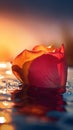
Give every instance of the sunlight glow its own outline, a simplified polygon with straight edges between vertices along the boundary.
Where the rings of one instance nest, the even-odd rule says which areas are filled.
[[[1,124],[6,122],[6,121],[5,117],[0,117],[0,122]]]
[[[2,75],[0,75],[0,79],[4,78],[4,76]]]
[[[0,130],[14,130],[13,126],[12,125],[4,124],[0,127],[1,129]]]
[[[53,46],[49,45],[48,48],[51,48]]]
[[[3,101],[3,105],[6,106],[8,106],[8,102],[7,101]]]
[[[9,75],[13,74],[11,73],[13,72],[9,70],[8,69],[5,73]]]
[[[6,68],[8,66],[4,63],[0,63],[0,68]]]

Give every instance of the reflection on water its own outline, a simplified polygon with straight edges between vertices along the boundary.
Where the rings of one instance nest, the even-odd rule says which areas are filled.
[[[26,93],[25,94],[24,90],[19,91],[15,91],[14,95],[13,96],[14,100],[19,97],[20,100],[15,102],[14,106],[17,110],[18,112],[27,116],[30,115],[31,117],[33,116],[39,118],[42,122],[47,121],[57,120],[58,116],[57,118],[47,116],[49,115],[47,114],[51,111],[55,111],[64,112],[66,111],[64,107],[65,103],[66,104],[64,100],[63,102],[63,98],[61,94],[64,90],[59,88],[60,89],[51,89],[41,88],[37,88],[31,87],[30,89],[29,87],[29,91],[28,89]]]
[[[28,130],[33,129],[37,130],[36,129],[40,130],[41,129],[50,129],[55,130],[62,129],[62,130],[66,128],[67,130],[72,129],[73,125],[73,85],[72,80],[73,70],[71,69],[69,69],[68,73],[69,73],[68,77],[68,81],[66,86],[66,90],[60,88],[56,89],[38,88],[32,87],[27,89],[27,86],[24,90],[23,87],[25,86],[22,86],[18,80],[14,77],[11,71],[11,67],[10,63],[1,63],[0,66],[0,130],[7,130],[5,129],[14,130],[22,130],[26,129]]]

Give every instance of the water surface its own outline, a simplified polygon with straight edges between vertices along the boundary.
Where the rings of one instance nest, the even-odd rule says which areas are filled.
[[[30,130],[34,129],[37,130],[44,129],[59,130],[59,129],[62,130],[68,129],[66,130],[72,130],[73,128],[73,68],[68,68],[68,76],[67,80],[66,89],[60,89],[62,88],[54,89],[48,89],[34,88],[32,87],[28,89],[27,90],[27,86],[23,92],[20,86],[21,86],[21,84],[13,75],[10,68],[10,64],[8,63],[6,63],[6,67],[3,63],[1,64],[0,65],[0,130],[7,130],[5,129],[14,130]]]

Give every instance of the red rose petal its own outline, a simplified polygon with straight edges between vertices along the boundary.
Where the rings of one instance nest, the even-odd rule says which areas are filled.
[[[34,60],[33,61],[30,66],[29,71],[29,73],[28,78],[31,86],[39,87],[43,87],[52,88],[59,87],[61,85],[60,81],[59,72],[58,74],[58,69],[57,65],[58,65],[60,61],[58,60],[59,59],[53,56],[48,54],[45,54],[39,57]]]
[[[37,45],[39,46],[35,46],[32,51],[26,50],[25,50],[21,53],[13,60],[12,65],[12,70],[15,75],[19,80],[25,84],[29,85],[30,86],[39,87],[54,88],[61,87],[65,86],[67,78],[67,65],[65,57],[64,49],[64,45],[60,46],[62,47],[60,48],[55,49],[55,48],[51,46],[47,47],[42,45]]]

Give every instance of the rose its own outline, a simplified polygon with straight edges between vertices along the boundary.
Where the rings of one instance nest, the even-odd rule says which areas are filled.
[[[64,47],[63,43],[61,47],[62,48],[56,48],[52,46],[47,47],[42,45],[35,46],[31,51],[27,50],[25,50],[22,52],[13,60],[12,65],[12,70],[16,77],[25,85],[37,87],[51,88],[64,87],[66,85],[67,75],[67,66],[65,54]]]

